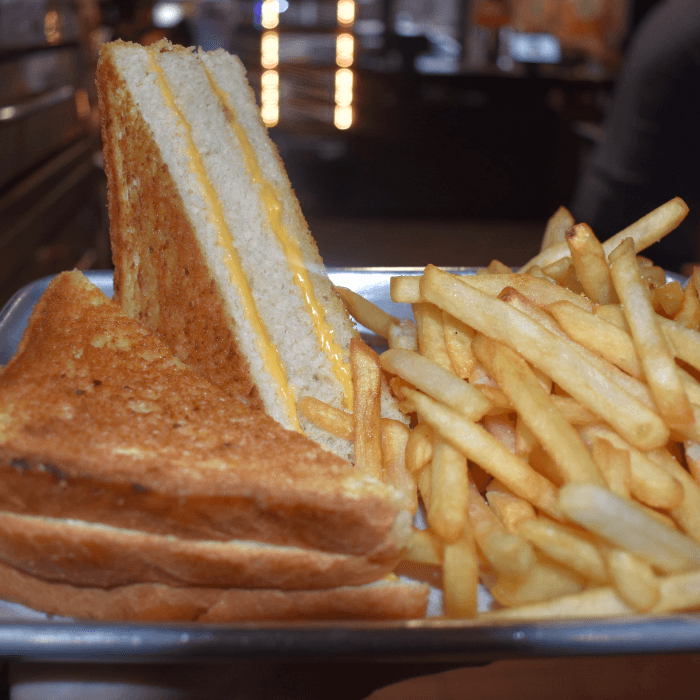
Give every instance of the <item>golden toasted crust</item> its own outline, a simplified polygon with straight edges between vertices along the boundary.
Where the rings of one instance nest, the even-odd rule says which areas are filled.
[[[324,553],[317,550],[277,546],[248,541],[212,541],[190,540],[92,524],[83,521],[57,519],[0,512],[0,561],[31,575],[48,581],[103,588],[150,582],[178,586],[198,586],[225,588],[266,588],[311,590],[369,583],[390,573],[391,563],[375,564],[363,557]]]
[[[428,586],[397,581],[379,582],[365,586],[336,588],[314,591],[283,591],[267,589],[217,589],[192,587],[180,588],[148,583],[117,587],[112,589],[80,588],[64,584],[50,583],[23,573],[0,562],[0,598],[48,613],[85,620],[113,621],[188,622],[233,622],[296,619],[408,619],[425,616]]]
[[[246,359],[239,351],[233,332],[234,322],[225,311],[214,281],[205,263],[194,231],[168,169],[163,160],[150,128],[143,118],[123,80],[119,76],[110,52],[104,50],[98,65],[96,77],[100,107],[105,168],[107,175],[111,246],[115,271],[114,283],[115,299],[129,316],[138,320],[150,330],[159,334],[175,355],[215,383],[255,408],[263,407],[250,376]],[[161,311],[161,299],[167,299],[167,307]]]
[[[172,357],[160,340],[127,316],[77,271],[56,276],[34,310],[18,352],[0,376],[0,510],[51,517],[69,517],[158,534],[172,534],[184,538],[219,540],[238,538],[365,556],[377,562],[395,559],[401,545],[394,536],[398,513],[391,489],[378,482],[356,476],[351,466],[297,433],[287,431],[259,411],[252,411]]]

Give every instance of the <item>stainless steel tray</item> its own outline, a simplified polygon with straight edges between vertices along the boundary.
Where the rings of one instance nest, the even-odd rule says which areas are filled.
[[[208,625],[204,624],[124,624],[78,623],[63,619],[50,618],[13,604],[0,602],[0,659],[42,662],[55,661],[117,663],[191,662],[245,660],[328,662],[400,662],[425,673],[426,665],[463,665],[484,663],[498,659],[517,658],[700,652],[700,616],[689,614],[588,621],[567,621],[477,624],[431,619],[394,623],[351,622]],[[393,313],[406,318],[411,310],[392,303],[389,297],[389,277],[398,274],[420,274],[420,269],[334,269],[329,270],[334,283],[351,288]],[[33,307],[49,282],[48,278],[33,282],[15,295],[0,314],[0,363],[6,363],[14,353]],[[110,296],[112,292],[112,277],[109,271],[87,272],[88,278]],[[370,342],[378,340],[362,329]],[[472,270],[465,268],[457,270],[468,275]]]

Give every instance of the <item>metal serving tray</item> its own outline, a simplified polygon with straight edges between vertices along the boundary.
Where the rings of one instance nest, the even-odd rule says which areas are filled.
[[[686,614],[584,621],[518,622],[478,624],[432,618],[396,623],[369,622],[259,623],[215,625],[209,624],[125,624],[81,623],[46,616],[11,603],[0,603],[0,659],[40,662],[66,662],[137,663],[226,661],[230,660],[332,662],[401,662],[419,673],[428,664],[469,665],[510,658],[518,658],[700,652],[700,615]],[[345,269],[329,269],[333,282],[353,289],[398,316],[410,317],[410,310],[390,302],[389,279],[396,274],[420,274],[420,269],[381,268]],[[0,314],[0,363],[6,363],[15,351],[34,305],[48,285],[49,277],[30,284],[15,295]],[[88,278],[111,297],[113,275],[106,271],[86,272]],[[363,328],[369,342],[378,341]],[[458,271],[467,274],[473,270],[461,267]]]

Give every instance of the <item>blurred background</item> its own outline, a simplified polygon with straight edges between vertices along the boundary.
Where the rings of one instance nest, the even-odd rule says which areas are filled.
[[[568,205],[593,150],[603,137],[603,127],[631,35],[656,4],[653,0],[187,0],[0,0],[0,304],[25,282],[72,266],[105,268],[110,265],[105,183],[102,166],[93,72],[101,43],[116,38],[149,44],[165,36],[178,43],[211,49],[223,47],[241,56],[273,137],[327,265],[487,265],[494,257],[509,265],[519,265],[537,252],[546,220],[560,204]]]

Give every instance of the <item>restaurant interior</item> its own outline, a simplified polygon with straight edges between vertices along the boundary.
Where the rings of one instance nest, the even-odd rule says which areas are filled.
[[[115,37],[149,44],[164,36],[177,43],[227,49],[241,56],[261,105],[262,115],[277,146],[323,257],[329,266],[417,266],[431,263],[454,266],[484,266],[495,258],[510,266],[522,264],[537,251],[545,222],[558,206],[567,204],[592,148],[602,137],[602,124],[628,37],[653,2],[638,0],[577,1],[435,0],[279,0],[128,1],[124,0],[5,0],[0,7],[0,255],[0,304],[27,282],[69,267],[106,268],[110,266],[105,180],[101,162],[99,120],[93,75],[100,44]]]
[[[101,44],[116,38],[148,44],[165,37],[177,43],[230,50],[243,60],[269,132],[278,149],[324,261],[334,267],[486,266],[494,259],[515,268],[536,254],[548,219],[560,205],[568,205],[595,146],[603,139],[603,127],[631,35],[658,0],[0,0],[0,306],[30,281],[68,269],[110,268],[109,225],[94,72]],[[498,677],[485,666],[464,682],[452,675],[439,686],[420,686],[413,696],[406,688],[384,697],[464,697],[464,683],[474,683],[474,697],[551,697],[523,688],[515,695],[515,685],[549,677],[566,697],[678,697],[697,665],[697,657],[674,657],[665,665],[659,657],[620,661],[618,666],[588,658],[568,667],[549,661],[531,665],[524,676],[513,665]],[[401,676],[400,670],[369,680],[330,666],[317,678],[337,698],[358,697]],[[273,679],[249,672],[237,698],[258,697],[261,686],[272,693]],[[192,687],[212,683],[210,697],[225,697],[214,675],[187,678]],[[589,681],[608,678],[610,694],[596,694]],[[302,681],[279,694],[275,697],[303,697]],[[589,680],[581,686],[570,682],[579,673]],[[632,696],[623,682],[637,677]],[[333,686],[339,676],[347,687]]]

